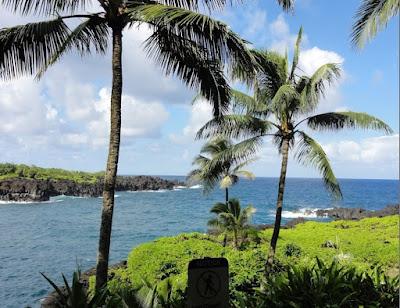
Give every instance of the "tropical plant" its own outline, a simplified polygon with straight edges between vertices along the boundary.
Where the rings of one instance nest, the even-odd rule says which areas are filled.
[[[377,33],[385,28],[391,18],[399,14],[400,6],[400,0],[363,0],[356,14],[355,18],[356,20],[352,28],[352,32],[351,39],[353,44],[360,48],[364,47],[365,43],[375,37]]]
[[[332,193],[334,197],[341,198],[342,194],[337,180],[332,169],[327,156],[321,145],[304,131],[300,129],[300,124],[306,124],[309,129],[317,131],[336,131],[346,128],[356,128],[382,130],[386,133],[392,133],[391,128],[382,121],[365,113],[347,111],[343,112],[331,112],[314,115],[310,115],[316,110],[327,86],[340,76],[339,64],[330,63],[320,66],[311,77],[297,75],[302,29],[300,29],[296,43],[292,65],[289,70],[288,57],[274,52],[254,49],[253,53],[261,68],[254,74],[250,71],[235,70],[235,76],[243,80],[252,87],[254,94],[251,96],[238,91],[232,91],[233,107],[234,113],[225,115],[211,120],[202,127],[197,134],[197,138],[207,138],[217,134],[232,138],[250,138],[239,143],[246,143],[246,147],[252,151],[256,151],[264,137],[271,136],[282,158],[276,207],[276,215],[273,234],[271,238],[269,255],[267,264],[272,265],[281,224],[283,200],[289,151],[296,146],[295,157],[301,164],[314,166],[321,174],[326,188]]]
[[[247,154],[233,144],[230,140],[223,137],[215,137],[203,145],[198,156],[194,159],[193,164],[198,166],[198,168],[191,171],[188,176],[189,182],[198,182],[202,183],[204,192],[207,192],[213,189],[219,181],[220,189],[225,189],[225,202],[228,203],[229,197],[229,188],[238,182],[239,177],[254,179],[254,175],[252,172],[241,169],[252,161]],[[228,154],[234,152],[237,157],[241,152],[243,159],[239,164],[237,159],[231,160]]]
[[[198,89],[200,93],[212,101],[215,115],[226,110],[230,96],[230,91],[224,76],[221,64],[229,63],[241,66],[251,66],[254,59],[248,52],[244,41],[231,31],[228,26],[200,13],[201,8],[212,9],[221,8],[226,4],[226,0],[190,0],[186,1],[176,0],[149,1],[145,0],[98,0],[99,10],[92,13],[86,12],[94,7],[91,0],[0,0],[0,5],[22,15],[44,16],[46,20],[13,27],[0,29],[0,79],[7,80],[24,75],[35,75],[40,78],[48,68],[59,60],[67,52],[76,51],[83,56],[93,52],[105,54],[111,39],[112,51],[112,70],[111,117],[109,149],[104,181],[103,201],[96,272],[96,289],[100,289],[107,281],[107,276],[114,201],[114,195],[120,144],[121,122],[122,70],[122,34],[124,30],[147,24],[153,32],[146,41],[145,48],[148,53],[162,68],[167,75],[176,75],[189,87]],[[286,11],[292,7],[292,0],[277,0]],[[67,24],[71,19],[72,28]]]
[[[341,266],[338,262],[334,261],[330,264],[326,264],[317,258],[316,264],[311,268],[304,268],[294,265],[290,265],[286,271],[274,276],[267,277],[266,283],[262,286],[257,299],[256,307],[398,307],[399,303],[399,278],[390,278],[383,273],[379,267],[374,269],[373,273],[363,272],[357,272],[355,268]]]
[[[224,231],[228,231],[233,233],[234,243],[235,248],[239,248],[239,233],[243,231],[248,225],[250,221],[252,216],[255,212],[255,208],[251,205],[249,205],[243,209],[241,208],[240,203],[238,199],[231,199],[226,203],[216,203],[210,211],[218,216],[208,221],[208,225],[212,227],[220,229]]]
[[[63,273],[62,276],[64,282],[64,286],[60,287],[43,273],[41,274],[49,283],[54,289],[56,293],[56,296],[52,296],[52,301],[51,305],[55,307],[66,308],[83,308],[112,307],[122,306],[122,298],[110,294],[106,288],[102,288],[99,292],[92,297],[88,295],[86,287],[81,278],[81,270],[78,268],[73,274],[71,287]]]

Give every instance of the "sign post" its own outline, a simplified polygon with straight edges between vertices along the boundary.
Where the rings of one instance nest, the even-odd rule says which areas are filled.
[[[229,278],[228,261],[224,258],[206,258],[204,259],[197,259],[193,260],[189,263],[188,274],[188,308],[229,308]]]

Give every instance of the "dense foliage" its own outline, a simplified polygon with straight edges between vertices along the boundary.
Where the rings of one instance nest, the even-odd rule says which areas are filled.
[[[54,168],[43,168],[35,166],[31,166],[20,164],[2,163],[0,166],[0,179],[23,178],[34,179],[47,180],[51,179],[56,180],[70,180],[79,183],[94,183],[103,177],[104,173],[100,172],[93,173],[78,171],[70,171],[62,169]]]
[[[361,305],[379,306],[377,302],[382,302],[383,307],[395,307],[398,300],[398,279],[392,279],[387,276],[397,277],[398,273],[398,216],[390,216],[382,218],[369,218],[359,221],[336,221],[328,223],[309,222],[298,225],[292,229],[283,229],[281,234],[282,242],[277,251],[278,263],[277,272],[265,280],[264,269],[269,239],[272,229],[258,232],[261,242],[251,241],[241,246],[241,250],[234,249],[232,245],[222,246],[222,236],[214,236],[196,233],[183,234],[173,237],[167,237],[143,244],[133,249],[129,256],[127,269],[114,270],[109,285],[110,292],[114,294],[129,293],[144,287],[146,296],[156,296],[160,301],[168,299],[177,304],[184,302],[187,279],[187,267],[190,260],[205,257],[225,257],[229,260],[230,283],[230,293],[232,304],[239,307],[319,307],[325,302],[333,307],[357,307]],[[169,307],[160,304],[156,307]]]

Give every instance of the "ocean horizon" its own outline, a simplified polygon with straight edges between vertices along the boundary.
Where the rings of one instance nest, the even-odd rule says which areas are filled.
[[[36,203],[15,203],[3,202],[0,206],[0,255],[0,275],[2,279],[2,286],[0,290],[0,301],[3,307],[40,307],[40,300],[52,289],[38,272],[43,272],[56,282],[61,283],[61,272],[70,277],[78,261],[83,271],[95,266],[100,220],[101,198],[82,198],[63,196],[56,196],[46,202]],[[189,187],[176,187],[172,190],[124,192],[117,192],[111,245],[110,262],[115,263],[126,258],[132,249],[141,243],[153,240],[159,237],[175,235],[182,232],[207,232],[207,219],[213,216],[208,212],[215,202],[224,201],[224,192],[218,188],[208,195],[203,194],[200,184]],[[301,178],[289,177],[286,185],[283,214],[283,223],[297,217],[326,221],[326,218],[317,218],[312,212],[316,210],[337,207],[364,208],[370,210],[380,209],[390,204],[398,203],[399,191],[398,180],[384,179],[339,179],[343,194],[343,200],[333,200],[323,186],[322,180],[317,178]],[[239,198],[243,206],[251,204],[257,209],[252,222],[258,224],[272,223],[274,219],[278,179],[269,177],[259,177],[254,180],[242,180],[230,190],[230,197]],[[183,181],[185,176],[160,176],[163,178]]]

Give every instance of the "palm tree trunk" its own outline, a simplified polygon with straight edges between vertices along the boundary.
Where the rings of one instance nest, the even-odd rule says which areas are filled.
[[[121,107],[122,85],[122,29],[117,27],[113,29],[112,75],[113,73],[112,82],[111,107],[111,124],[109,142],[109,149],[106,170],[104,179],[103,198],[99,243],[97,259],[96,274],[96,289],[97,291],[107,283],[108,265],[113,214],[114,204],[114,196],[119,154],[121,127]]]
[[[237,250],[238,247],[238,237],[237,230],[235,227],[233,231],[234,235],[234,245]]]
[[[285,185],[286,176],[288,160],[289,144],[289,139],[285,138],[283,141],[281,152],[282,150],[282,157],[281,170],[279,182],[277,203],[276,208],[276,215],[273,234],[271,239],[269,252],[267,264],[267,270],[270,269],[273,263],[275,254],[276,246],[280,230],[281,225],[282,209],[283,200]]]
[[[228,204],[229,200],[229,196],[228,189],[226,186],[225,191],[225,196],[226,204]]]

